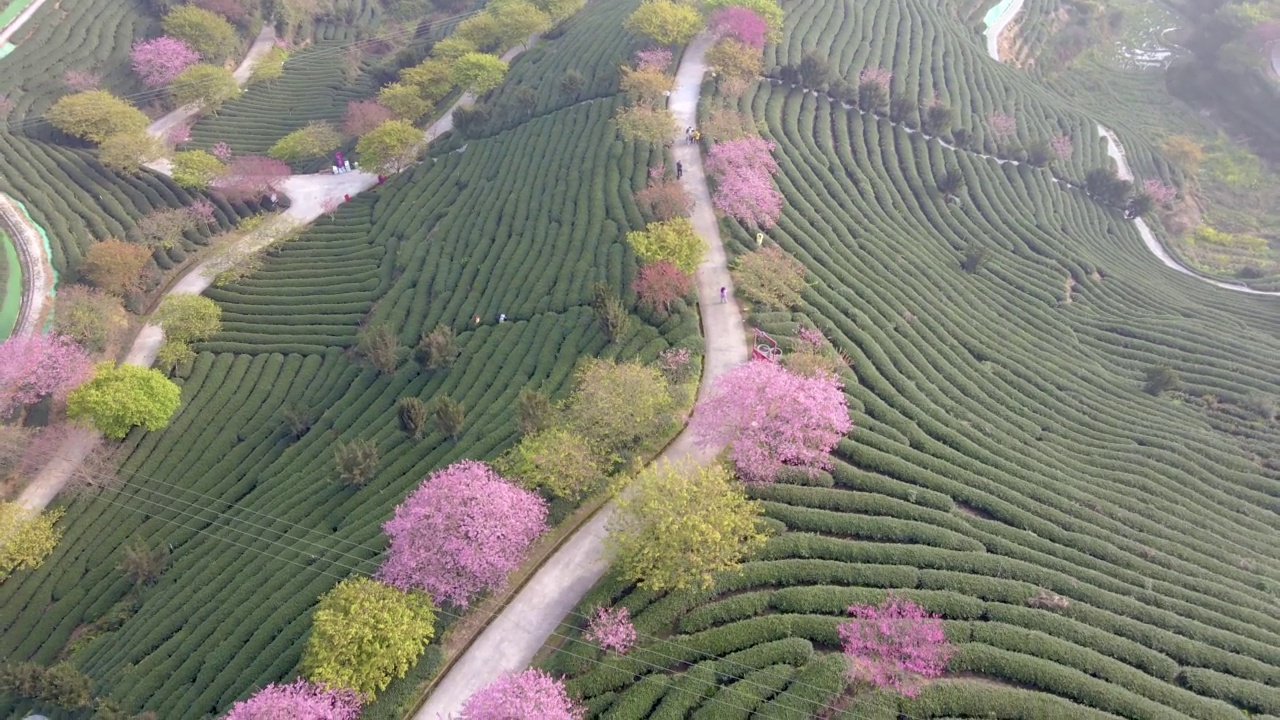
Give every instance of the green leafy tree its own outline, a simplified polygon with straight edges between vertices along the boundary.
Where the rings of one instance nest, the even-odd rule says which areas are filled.
[[[479,50],[476,42],[468,37],[462,36],[455,34],[443,39],[432,47],[430,60],[423,63],[435,61],[433,62],[447,71],[451,62],[462,56]]]
[[[16,663],[6,662],[0,665],[0,691],[6,691],[23,698],[41,703],[47,703],[64,710],[73,711],[89,707],[93,699],[93,684],[89,678],[69,663],[61,662],[47,668],[32,662]]]
[[[186,343],[207,339],[221,330],[221,307],[214,301],[204,296],[186,293],[180,293],[166,296],[154,316],[154,320],[161,326],[167,339],[177,342]]]
[[[551,427],[555,419],[555,411],[548,396],[543,392],[528,388],[523,388],[518,395],[515,404],[515,412],[517,427],[522,435],[527,436],[543,431]]]
[[[655,70],[641,70],[623,67],[619,86],[634,104],[645,105],[651,107],[661,107],[665,102],[665,94],[672,89],[672,78],[661,71]]]
[[[422,97],[418,88],[403,82],[395,82],[385,86],[379,91],[378,102],[389,110],[396,119],[408,123],[416,121],[432,109],[432,103]]]
[[[610,290],[597,297],[594,307],[597,324],[610,342],[618,342],[624,337],[630,325],[630,314],[626,306],[614,291]]]
[[[616,554],[616,566],[624,577],[638,582],[643,589],[657,592],[695,587],[710,588],[715,574],[736,569],[742,560],[763,545],[765,538],[758,520],[763,510],[759,503],[750,501],[723,465],[675,465],[664,462],[644,470],[619,499],[617,510],[609,523],[607,543]]]
[[[635,142],[642,141],[657,144],[663,143],[671,137],[675,128],[674,118],[669,109],[640,104],[618,109],[613,119],[613,123],[624,140]]]
[[[923,118],[923,129],[927,134],[937,136],[946,133],[951,127],[954,117],[954,111],[948,106],[935,101],[926,108]]]
[[[646,262],[666,260],[685,273],[693,273],[704,258],[707,250],[706,242],[695,232],[689,219],[681,217],[659,222],[649,223],[644,231],[632,231],[627,234],[627,240],[639,258]]]
[[[1144,387],[1145,392],[1154,395],[1158,395],[1164,392],[1181,388],[1181,379],[1179,375],[1172,367],[1165,365],[1150,367],[1146,374],[1146,383]]]
[[[453,87],[451,68],[452,59],[448,61],[439,59],[433,49],[433,56],[419,64],[401,71],[399,77],[399,83],[412,87],[418,94],[419,98],[433,105],[449,94]],[[476,50],[472,47],[463,54]],[[455,38],[447,38],[443,43]]]
[[[756,251],[746,253],[735,260],[732,273],[736,290],[752,301],[771,308],[780,309],[794,307],[800,303],[802,290],[806,287],[805,268],[800,262],[776,246],[771,245]]]
[[[71,420],[88,422],[108,437],[121,440],[133,426],[139,426],[152,431],[164,428],[180,405],[180,388],[158,371],[133,365],[117,365],[108,362],[97,365],[94,377],[71,392],[67,400],[67,415]]]
[[[63,533],[54,526],[64,513],[62,507],[39,514],[13,502],[0,502],[0,582],[16,571],[34,569],[40,566],[57,545]]]
[[[431,417],[437,429],[444,435],[452,439],[456,440],[465,424],[465,408],[463,404],[446,396],[440,396],[431,404]]]
[[[253,86],[260,83],[265,83],[269,85],[283,76],[285,64],[289,57],[288,51],[280,47],[274,47],[255,63],[251,71],[248,83]]]
[[[416,440],[421,438],[429,416],[429,407],[419,397],[404,397],[397,404],[398,415],[401,428],[411,437]]]
[[[367,327],[359,332],[357,339],[357,351],[367,359],[380,373],[387,374],[394,373],[400,361],[400,348],[397,337],[389,325],[382,323],[377,323]]]
[[[533,0],[533,4],[541,10],[549,15],[553,22],[558,22],[571,16],[580,10],[584,5],[586,0]]]
[[[754,79],[762,72],[762,53],[756,48],[733,38],[723,38],[715,44],[707,54],[706,59],[709,66],[715,68],[719,76],[744,80]]]
[[[208,188],[213,181],[225,174],[227,168],[218,158],[203,150],[176,152],[172,159],[172,177],[177,184],[185,188],[202,189]]]
[[[474,52],[462,56],[455,60],[452,67],[451,78],[454,84],[475,95],[480,95],[499,86],[502,82],[508,69],[508,64],[496,56],[484,53]]]
[[[145,163],[150,162],[164,155],[164,147],[159,141],[145,132],[127,132],[110,136],[103,141],[99,148],[99,159],[103,165],[117,172],[129,175],[137,174]]]
[[[434,635],[435,608],[429,596],[417,591],[405,592],[364,577],[343,580],[319,600],[301,662],[301,674],[309,680],[340,688],[349,688],[369,698],[384,690],[392,679],[403,677],[418,659]]]
[[[974,274],[980,271],[990,259],[991,255],[989,248],[982,246],[977,246],[969,250],[961,264],[962,270],[967,273]]]
[[[54,331],[71,338],[92,352],[100,352],[106,349],[112,332],[123,328],[127,321],[119,298],[97,289],[79,285],[71,285],[59,289],[56,300],[56,309],[53,316]]]
[[[333,124],[324,121],[310,122],[305,126],[288,134],[272,145],[268,152],[269,157],[291,162],[324,156],[340,147],[342,142],[341,134]]]
[[[351,486],[362,486],[375,477],[379,467],[379,455],[376,443],[367,439],[355,439],[348,442],[335,442],[334,447],[335,468],[339,479],[345,484]]]
[[[214,13],[194,5],[182,5],[171,10],[164,18],[162,24],[165,34],[184,41],[208,62],[222,62],[236,50],[239,44],[234,27],[224,18]]]
[[[628,30],[646,36],[661,45],[685,45],[703,28],[703,19],[693,6],[666,0],[648,0],[640,5],[625,22],[624,27]]]
[[[414,161],[423,142],[423,134],[410,123],[403,120],[391,120],[383,123],[359,139],[356,146],[356,151],[367,167],[381,173],[396,173],[410,166]]]
[[[457,360],[459,354],[453,329],[447,325],[439,324],[429,333],[425,334],[421,337],[417,346],[417,350],[425,368],[433,370],[449,367]]]
[[[169,88],[170,94],[177,105],[199,104],[206,110],[216,112],[224,102],[239,96],[242,92],[231,71],[219,66],[201,63],[190,67],[173,80]]]
[[[562,95],[571,100],[577,100],[585,86],[586,80],[585,76],[580,72],[576,70],[570,70],[565,72],[560,81],[559,90]]]
[[[529,489],[542,489],[557,497],[575,499],[596,485],[606,474],[609,464],[603,454],[595,449],[587,438],[567,428],[553,428],[524,438],[497,464],[503,475],[520,478]]]
[[[311,408],[298,404],[290,404],[283,409],[282,416],[286,425],[290,438],[294,440],[300,439],[308,433],[314,425],[317,419],[317,412]]]
[[[619,362],[608,360],[590,359],[585,362],[576,374],[574,391],[567,406],[568,426],[607,452],[617,452],[638,446],[642,442],[657,435],[672,422],[675,404],[668,382],[657,368],[636,362]]]
[[[123,547],[118,567],[124,572],[127,580],[136,587],[151,585],[156,581],[163,572],[169,561],[169,551],[164,547],[151,548],[142,540],[138,539]]]
[[[157,351],[156,362],[158,368],[167,373],[174,369],[194,362],[196,356],[193,347],[186,343],[170,340],[166,340]]]
[[[551,24],[551,17],[531,3],[524,0],[508,0],[504,2],[492,4],[489,10],[497,20],[499,30],[498,41],[500,47],[504,49],[526,42],[529,36],[545,31]]]
[[[146,116],[134,106],[104,90],[92,90],[62,97],[50,107],[44,116],[53,126],[67,134],[99,144],[113,135],[140,133],[145,132],[149,122]]]

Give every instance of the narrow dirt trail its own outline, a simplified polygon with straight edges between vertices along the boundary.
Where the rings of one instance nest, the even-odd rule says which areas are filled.
[[[610,502],[559,548],[444,674],[414,720],[432,720],[456,716],[469,696],[502,674],[525,668],[558,626],[609,568],[602,541],[615,506]],[[741,313],[736,303],[719,303],[719,287],[733,288],[705,177],[699,146],[684,143],[683,128],[694,125],[705,66],[705,54],[713,39],[702,35],[685,48],[669,103],[678,128],[674,134],[673,159],[684,164],[683,185],[696,202],[691,223],[709,245],[709,253],[697,271],[696,282],[706,346],[699,396],[703,396],[719,374],[747,360],[748,350]],[[708,462],[716,456],[717,450],[699,447],[687,428],[662,455],[665,460]]]

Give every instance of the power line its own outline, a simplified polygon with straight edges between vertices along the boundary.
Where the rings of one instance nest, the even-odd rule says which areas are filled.
[[[221,511],[199,508],[194,512],[190,512],[189,508],[198,508],[194,502],[181,499],[147,488],[134,488],[134,492],[125,492],[123,488],[113,488],[103,485],[98,487],[102,492],[94,497],[115,506],[138,512],[142,512],[139,508],[105,497],[106,493],[110,492],[128,499],[139,500],[161,509],[194,519],[231,532],[238,533],[250,539],[293,552],[304,552],[297,548],[281,543],[280,539],[288,536],[287,531],[282,532],[277,530],[245,521]],[[151,516],[156,519],[220,540],[231,543],[247,550],[260,553],[269,557],[305,568],[312,568],[309,564],[295,561],[236,541],[178,521],[158,516]],[[639,638],[690,652],[697,653],[700,657],[695,661],[700,662],[709,660],[722,661],[725,657],[682,645],[676,642],[654,636],[637,634]],[[353,574],[372,578],[373,574],[359,570],[359,566],[374,559],[361,558],[338,550],[337,555],[357,560],[357,565],[348,565],[338,560],[324,559],[332,565]],[[265,537],[257,536],[248,531],[231,525],[234,522],[240,522],[264,530],[280,533],[280,538],[273,540]],[[690,662],[684,656],[668,655],[652,647],[643,648],[660,659],[671,661],[672,665]],[[151,493],[178,502],[186,503],[187,509],[180,508],[142,496],[143,492]],[[732,679],[754,685],[760,688],[773,689],[760,683],[728,673],[717,673]],[[630,658],[649,668],[661,672],[670,672],[670,667]],[[256,511],[250,512],[293,527],[305,527]],[[335,550],[312,541],[302,540],[319,549],[322,555]],[[437,607],[437,613],[456,620],[463,617]],[[570,610],[567,616],[586,621],[590,620],[589,616]],[[551,636],[566,641],[575,641],[572,637],[552,630]],[[322,574],[341,580],[347,577],[320,569]],[[203,519],[198,513],[211,512],[216,516],[213,520]],[[69,459],[51,451],[46,456],[45,460],[54,458]],[[806,683],[798,683],[799,687],[822,691],[822,689]],[[105,474],[93,471],[83,470],[85,474],[104,478]],[[366,546],[346,540],[344,542],[366,550],[372,550]],[[155,479],[138,473],[127,473],[133,476],[151,480]],[[225,504],[243,510],[247,509],[224,500],[220,500]],[[604,664],[600,661],[575,655],[573,656],[599,664]],[[217,518],[225,519],[226,524],[218,524]],[[822,705],[827,709],[836,709],[831,705]],[[868,701],[855,699],[854,704]],[[744,708],[734,707],[735,709],[751,712]],[[10,448],[17,446],[9,443]],[[310,555],[318,560],[317,555]]]

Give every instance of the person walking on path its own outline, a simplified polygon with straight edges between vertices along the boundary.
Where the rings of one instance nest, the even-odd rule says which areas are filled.
[[[723,286],[720,289],[720,300],[722,304],[727,303],[727,288]]]
[[[679,160],[676,164],[677,179],[681,179],[683,174],[683,164]]]

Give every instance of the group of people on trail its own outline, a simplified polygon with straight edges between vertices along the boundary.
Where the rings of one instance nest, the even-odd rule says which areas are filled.
[[[686,127],[686,139],[687,143],[692,144],[700,141],[701,135],[699,130],[693,127]]]

